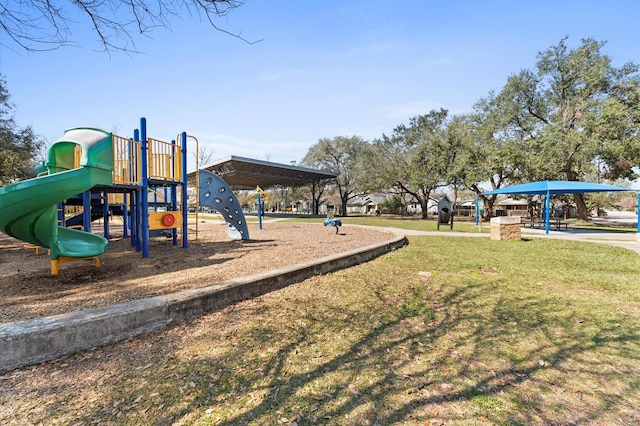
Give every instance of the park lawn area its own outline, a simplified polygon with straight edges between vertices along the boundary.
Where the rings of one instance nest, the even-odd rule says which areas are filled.
[[[337,217],[345,225],[360,225],[382,227],[390,227],[418,231],[461,232],[469,232],[473,233],[484,232],[488,233],[490,229],[490,224],[486,222],[482,224],[482,229],[479,230],[474,221],[470,219],[462,221],[454,220],[454,226],[452,231],[449,224],[441,224],[438,230],[436,218],[431,218],[428,220],[422,220],[416,217],[389,216],[385,217],[365,216],[348,216],[346,217]],[[325,219],[317,218],[294,218],[286,220],[293,222],[319,223],[323,223]]]
[[[420,237],[410,237],[408,246],[361,265],[308,280],[151,335],[0,376],[0,386],[11,385],[11,396],[0,399],[0,424],[100,424],[261,425],[329,425],[640,424],[640,257],[632,251],[604,245],[557,240],[492,241],[484,238]],[[39,386],[26,384],[28,380],[41,382]]]

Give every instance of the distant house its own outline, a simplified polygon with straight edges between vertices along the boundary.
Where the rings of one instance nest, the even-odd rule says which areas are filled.
[[[347,212],[358,214],[374,214],[378,210],[387,213],[393,213],[382,207],[385,201],[390,198],[394,194],[376,193],[369,194],[355,197],[349,200],[347,204]],[[438,214],[439,204],[446,203],[451,210],[451,202],[447,195],[434,193],[430,197],[428,203],[428,213],[434,215]],[[405,199],[405,213],[412,215],[417,215],[422,213],[422,208],[420,203],[412,197],[409,200]]]
[[[475,217],[476,211],[476,200],[468,200],[457,203],[455,210],[455,216],[471,217]]]
[[[508,197],[499,196],[494,206],[494,214],[497,216],[528,216],[527,208],[528,208],[527,199],[516,200]],[[455,210],[455,215],[465,217],[475,217],[476,213],[476,199],[457,202]]]
[[[374,193],[361,196],[357,196],[351,199],[347,203],[347,213],[366,214],[375,214],[376,210],[380,211],[385,200],[388,198],[386,194],[380,193]]]
[[[429,198],[427,205],[427,213],[433,215],[437,215],[439,210],[444,207],[448,208],[450,212],[452,204],[448,196],[445,194],[432,193]],[[422,214],[422,208],[420,202],[415,201],[410,204],[411,208],[411,212],[415,214]]]
[[[306,200],[295,200],[290,203],[290,206],[285,209],[285,212],[289,212],[297,214],[310,214],[313,212],[312,203]],[[335,206],[331,202],[324,200],[318,207],[318,215],[326,215],[330,213],[335,212]]]
[[[525,199],[515,199],[508,197],[499,200],[494,204],[495,216],[520,216],[522,217],[529,216],[528,209],[528,201]]]
[[[508,197],[502,198],[498,198],[497,202],[494,204],[495,216],[515,216],[528,217],[532,215],[540,217],[544,216],[544,197],[537,195],[533,195],[530,202],[526,199],[515,199]],[[558,200],[552,200],[551,216],[575,217],[576,214],[574,205],[564,204]]]

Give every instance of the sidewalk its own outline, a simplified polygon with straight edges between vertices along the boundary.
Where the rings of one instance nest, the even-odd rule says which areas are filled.
[[[566,231],[554,231],[550,230],[549,234],[545,234],[545,229],[538,229],[522,228],[523,235],[539,238],[544,238],[561,239],[606,244],[626,248],[640,254],[640,242],[636,242],[637,234],[636,233],[593,230],[580,228],[570,228]]]
[[[640,254],[640,242],[636,242],[636,233],[622,232],[608,232],[596,230],[579,228],[573,228],[569,227],[567,231],[555,231],[551,230],[546,235],[544,229],[534,229],[522,227],[522,233],[523,237],[560,239],[605,244],[626,248]],[[473,233],[438,231],[420,231],[392,228],[397,232],[403,233],[407,236],[426,236],[449,237],[470,237],[489,238],[489,233]],[[380,230],[389,229],[381,226]]]

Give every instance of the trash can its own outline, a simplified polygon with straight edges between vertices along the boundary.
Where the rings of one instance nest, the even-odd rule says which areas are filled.
[[[445,207],[439,211],[438,218],[440,224],[448,224],[450,220],[450,212],[449,208]]]

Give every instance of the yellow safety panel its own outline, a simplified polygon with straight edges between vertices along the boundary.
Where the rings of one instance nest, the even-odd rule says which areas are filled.
[[[108,193],[108,200],[109,204],[123,204],[124,202],[124,194],[120,193]]]
[[[156,139],[148,138],[148,175],[150,179],[156,179],[180,182],[182,178],[182,147],[178,144],[161,141]]]
[[[74,168],[79,168],[80,166],[82,154],[82,146],[80,145],[76,145],[74,151]]]
[[[115,135],[113,135],[114,166],[113,175],[113,180],[114,184],[139,185],[142,177],[141,166],[141,143],[136,141]]]
[[[166,212],[164,211],[162,212],[149,212],[149,216],[148,221],[150,230],[156,230],[178,228],[182,226],[182,211],[170,211]]]

